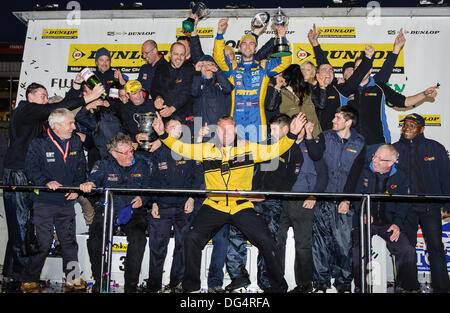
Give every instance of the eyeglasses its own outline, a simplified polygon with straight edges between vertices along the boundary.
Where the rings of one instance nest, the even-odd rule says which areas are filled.
[[[374,154],[373,156],[372,154],[372,159],[375,160],[377,160],[383,162],[394,162],[394,160],[391,160],[383,159],[379,156]]]
[[[116,150],[114,150],[115,152],[123,155],[128,155],[132,154],[130,155],[134,154],[134,149],[131,149],[123,152]]]

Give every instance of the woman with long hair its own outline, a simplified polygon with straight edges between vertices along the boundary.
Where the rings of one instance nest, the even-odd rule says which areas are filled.
[[[320,78],[315,85],[305,80],[301,68],[298,64],[292,64],[277,77],[278,85],[282,85],[281,93],[282,99],[280,106],[280,113],[285,113],[291,117],[300,112],[304,113],[310,122],[314,123],[313,137],[317,136],[322,131],[316,113],[316,107],[322,108],[325,103],[326,97],[325,89],[321,87]]]

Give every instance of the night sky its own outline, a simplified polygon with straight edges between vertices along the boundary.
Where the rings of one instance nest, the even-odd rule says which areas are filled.
[[[0,10],[0,18],[2,29],[0,33],[0,42],[24,42],[26,33],[26,26],[15,17],[11,12],[18,11],[31,11],[35,4],[39,4],[43,6],[50,4],[59,4],[60,10],[65,10],[68,2],[59,0],[41,1],[18,0],[14,1],[6,1],[2,2],[2,10]],[[224,8],[225,5],[234,3],[240,5],[247,4],[257,8],[274,8],[280,6],[286,8],[294,8],[305,7],[309,8],[318,7],[326,7],[332,0],[280,0],[276,1],[270,0],[248,0],[240,1],[232,0],[228,1],[218,0],[203,0],[207,7],[213,9],[220,8]],[[78,1],[80,3],[82,10],[105,10],[118,9],[121,2],[128,6],[136,1],[124,0],[90,0]],[[145,9],[188,9],[190,1],[158,1],[154,0],[148,1],[142,0],[136,2],[142,2]],[[395,0],[393,1],[385,0],[379,2],[382,7],[414,7],[418,5],[419,0]],[[364,7],[370,1],[361,0],[360,2]]]

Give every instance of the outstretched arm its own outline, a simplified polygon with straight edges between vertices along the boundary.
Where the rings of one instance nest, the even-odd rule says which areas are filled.
[[[166,132],[164,128],[164,124],[160,115],[157,111],[156,113],[156,117],[154,120],[152,125],[156,133],[160,136],[160,140],[169,148],[173,151],[187,158],[198,161],[203,161],[203,144],[190,144],[184,143],[178,140],[171,136]]]

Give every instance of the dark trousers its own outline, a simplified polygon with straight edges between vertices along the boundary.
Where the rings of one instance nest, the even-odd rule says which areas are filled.
[[[3,194],[4,205],[6,220],[8,231],[8,238],[3,265],[3,276],[20,282],[26,263],[28,262],[28,258],[22,257],[20,251],[26,231],[26,224],[30,208],[32,207],[32,201],[29,192],[13,192],[5,191]],[[23,170],[13,170],[5,168],[3,176],[3,184],[12,186],[21,185],[28,185],[28,180]]]
[[[214,288],[223,286],[224,273],[224,269],[227,253],[229,242],[229,235],[230,225],[226,224],[213,236],[212,241],[213,247],[210,259],[210,263],[208,271],[208,278],[207,280],[208,288]],[[191,224],[193,219],[201,207],[204,198],[195,198],[194,210],[189,219],[189,225]]]
[[[142,260],[145,252],[146,238],[145,232],[147,227],[147,223],[146,208],[141,208],[135,211],[134,209],[132,217],[128,223],[120,226],[127,236],[128,245],[126,258],[124,263],[125,267],[124,277],[125,283],[125,289],[135,289],[139,281],[139,276],[141,269]],[[89,237],[87,241],[87,246],[91,264],[91,268],[93,277],[96,282],[100,282],[101,272],[102,240],[103,236],[103,220],[104,208],[96,205],[94,218],[89,230]]]
[[[277,233],[278,235],[280,217],[282,209],[282,201],[277,199],[270,199],[255,204],[255,209],[263,218],[270,232],[272,237],[277,245]],[[257,275],[257,282],[259,287],[263,290],[270,290],[270,284],[267,273],[267,268],[263,256],[260,254],[258,254],[257,261],[257,266],[258,270]]]
[[[232,227],[229,238],[230,242],[228,249],[227,264],[228,273],[233,280],[240,277],[248,277],[249,275],[246,269],[247,255],[247,237],[240,231],[236,227]],[[277,242],[277,235],[279,226],[280,216],[282,208],[281,200],[273,199],[260,202],[255,202],[254,207],[256,212],[261,215],[271,234],[274,241]],[[259,287],[263,290],[270,290],[270,284],[267,275],[267,271],[264,260],[261,254],[258,254],[257,261],[258,272],[257,273],[257,282]]]
[[[236,226],[230,225],[229,230],[229,243],[227,248],[226,259],[226,266],[229,277],[233,280],[242,277],[248,277],[249,275],[246,269],[247,253],[247,238],[243,234]]]
[[[314,209],[306,209],[302,207],[304,201],[294,200],[284,200],[280,219],[280,223],[278,233],[278,246],[280,253],[280,259],[283,269],[285,269],[285,257],[287,234],[289,227],[293,228],[295,244],[295,250],[294,271],[295,279],[297,286],[308,287],[312,285],[312,277],[313,273],[312,264],[312,246],[311,242],[312,232],[313,215]]]
[[[410,243],[405,233],[401,231],[398,241],[392,242],[389,238],[392,234],[392,232],[386,232],[390,225],[384,225],[382,226],[371,224],[371,236],[378,235],[386,242],[386,246],[390,253],[395,256],[395,265],[397,269],[397,275],[396,279],[397,285],[404,289],[409,291],[418,290],[420,286],[417,281],[416,260],[415,256],[416,256],[414,247]],[[355,287],[361,289],[361,277],[360,238],[359,229],[355,229],[353,232],[353,247],[352,251],[353,257],[353,270],[355,282]]]
[[[351,291],[352,271],[352,240],[351,236],[353,212],[351,208],[347,214],[341,214],[337,212],[339,202],[331,201],[323,201],[314,209],[314,216],[312,236],[313,270],[313,287],[320,289],[325,289],[331,287],[331,275],[335,278],[334,285],[339,292],[347,291]]]
[[[164,264],[167,253],[167,248],[171,235],[171,230],[173,225],[175,245],[172,257],[172,261],[169,286],[176,287],[181,281],[184,271],[184,237],[188,227],[188,216],[184,211],[184,206],[180,205],[177,207],[160,207],[159,212],[160,218],[154,218],[150,215],[148,228],[150,255],[149,280],[149,287],[161,288]]]
[[[287,289],[287,284],[284,279],[281,267],[279,261],[279,255],[278,250],[270,232],[263,219],[252,209],[244,209],[232,215],[215,209],[207,205],[203,205],[195,217],[193,222],[185,237],[185,263],[186,261],[185,274],[183,280],[183,290],[188,291],[199,290],[201,285],[200,280],[200,270],[202,251],[207,243],[219,230],[225,224],[229,224],[238,228],[259,251],[263,255],[267,268],[267,272],[271,287],[271,292],[285,292]]]
[[[447,267],[446,255],[442,240],[442,222],[440,209],[427,207],[421,208],[413,207],[409,209],[404,225],[405,231],[411,244],[416,248],[417,240],[417,233],[419,225],[422,229],[423,236],[425,241],[428,254],[428,259],[430,263],[431,279],[431,284],[434,292],[441,293],[448,293],[450,290],[450,282]],[[417,265],[415,262],[415,271],[417,274]]]
[[[57,205],[39,202],[35,202],[33,206],[34,213],[33,218],[39,249],[39,253],[30,257],[23,276],[23,281],[28,282],[35,282],[39,281],[42,269],[52,244],[54,231],[55,228],[61,246],[63,263],[63,270],[68,280],[79,277],[80,271],[78,260],[78,245],[76,239],[76,230],[75,219],[74,200],[65,205]]]

